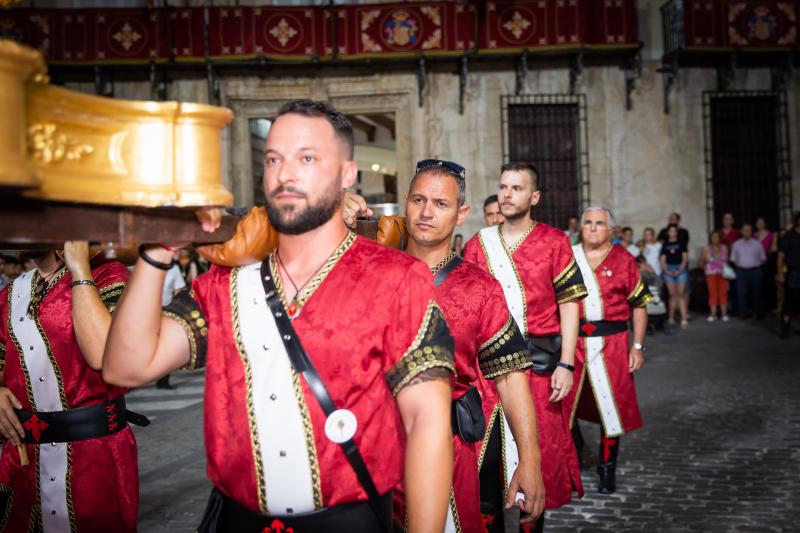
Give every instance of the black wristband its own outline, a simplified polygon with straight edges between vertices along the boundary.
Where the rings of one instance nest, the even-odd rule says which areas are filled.
[[[156,260],[147,255],[145,251],[145,245],[140,245],[139,250],[139,257],[152,266],[156,268],[161,270],[168,271],[173,267],[173,263],[164,263]]]
[[[79,279],[81,280],[76,280],[71,282],[70,287],[73,288],[77,286],[84,285],[88,285],[96,287],[96,283],[92,280],[88,279]]]
[[[566,369],[571,372],[575,372],[575,367],[572,365],[560,361],[557,363],[557,367],[565,368]]]

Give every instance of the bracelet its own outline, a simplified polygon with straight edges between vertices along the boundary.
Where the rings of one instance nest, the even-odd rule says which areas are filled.
[[[143,259],[147,263],[156,268],[162,270],[167,271],[172,269],[173,264],[172,262],[168,263],[161,262],[154,259],[147,255],[145,251],[145,245],[140,245],[139,250],[139,257]]]
[[[565,368],[566,369],[571,372],[575,372],[575,367],[572,365],[560,361],[557,363],[557,367]]]
[[[73,288],[77,286],[84,285],[88,285],[96,287],[96,285],[95,281],[88,279],[79,279],[81,280],[76,280],[71,282],[70,287]]]

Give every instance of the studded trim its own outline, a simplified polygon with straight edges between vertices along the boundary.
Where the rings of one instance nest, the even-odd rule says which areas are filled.
[[[478,353],[479,367],[485,379],[493,379],[517,370],[523,370],[532,366],[526,343],[513,318],[509,315],[508,319],[496,334],[479,348]]]
[[[453,354],[453,340],[447,327],[443,313],[435,301],[430,300],[421,324],[416,336],[402,358],[385,374],[390,389],[395,397],[414,377],[431,368],[442,367],[456,373]]]
[[[631,306],[636,307],[646,307],[649,302],[653,300],[653,296],[650,292],[648,288],[640,278],[633,291],[628,295],[627,299]]]

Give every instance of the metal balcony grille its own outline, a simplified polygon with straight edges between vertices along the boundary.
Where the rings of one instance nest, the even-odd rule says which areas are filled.
[[[543,194],[540,203],[534,210],[534,218],[556,227],[564,228],[570,216],[578,216],[581,209],[589,204],[589,174],[585,95],[571,95],[552,94],[538,95],[503,96],[501,100],[503,128],[503,157],[505,162],[532,162],[540,171],[539,187]]]
[[[725,212],[732,212],[738,223],[753,223],[756,217],[764,217],[770,228],[774,230],[791,221],[792,207],[790,145],[786,92],[745,91],[741,92],[707,92],[703,93],[704,147],[706,178],[706,196],[708,228],[718,227]]]

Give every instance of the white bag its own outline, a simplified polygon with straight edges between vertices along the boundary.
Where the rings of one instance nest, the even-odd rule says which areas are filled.
[[[736,273],[733,267],[732,268],[729,264],[725,264],[723,267],[722,271],[722,275],[724,279],[729,280],[735,280],[737,277]]]

